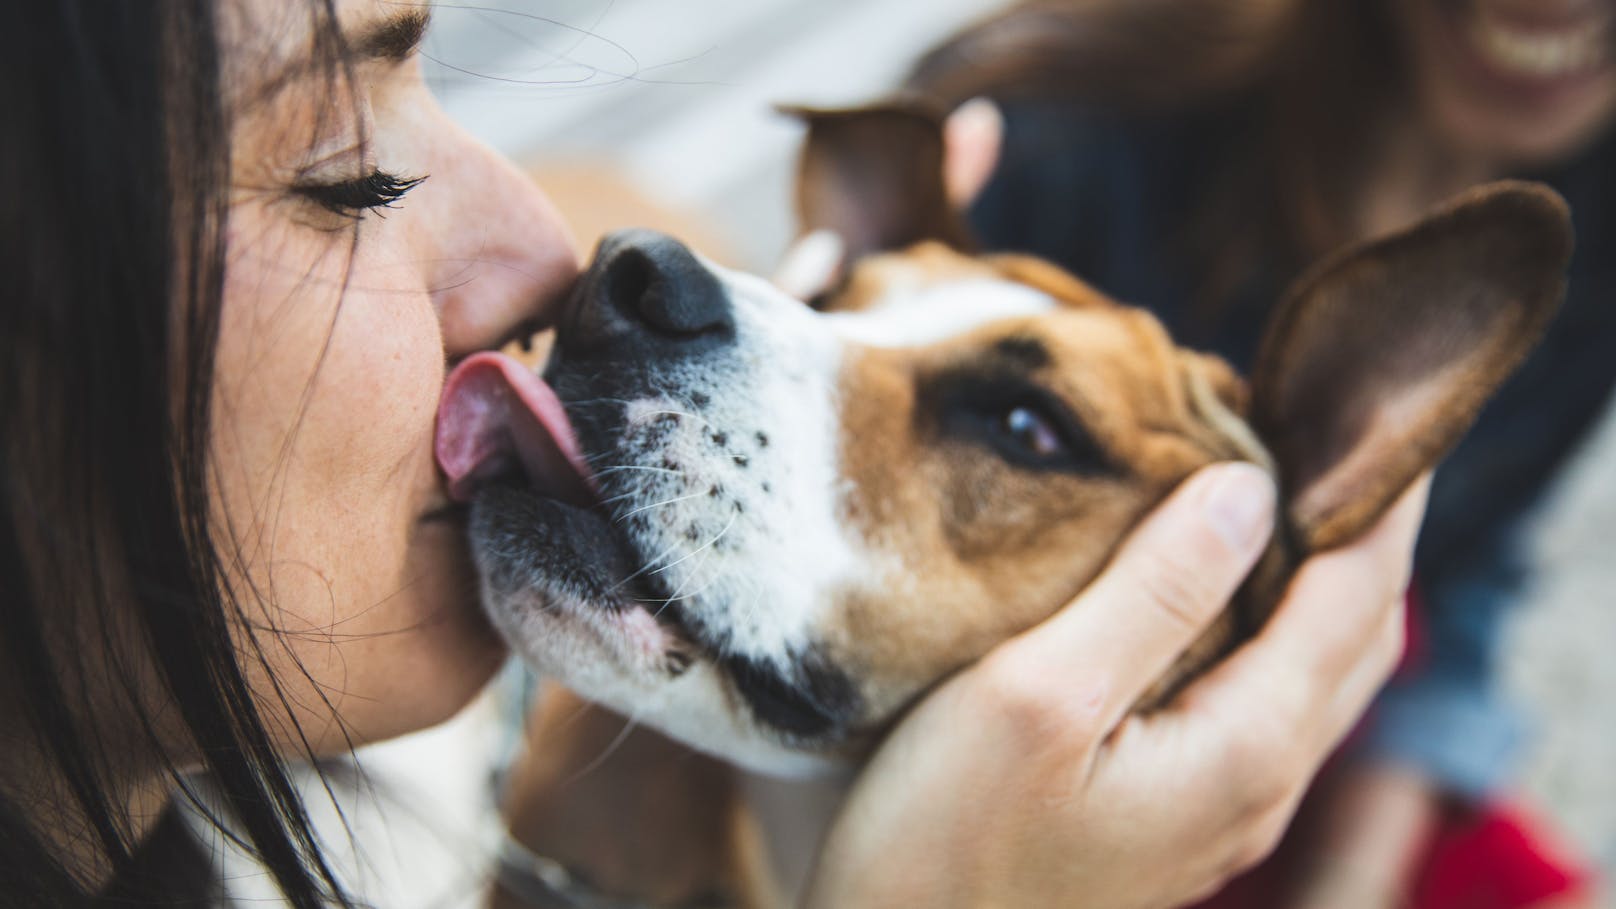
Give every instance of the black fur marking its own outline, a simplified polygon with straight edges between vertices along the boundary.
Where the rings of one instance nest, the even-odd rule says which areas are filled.
[[[1051,365],[1051,356],[1042,341],[1034,337],[1014,335],[1000,340],[995,346],[995,352],[1001,357],[1030,371],[1041,369]]]
[[[815,648],[792,658],[786,668],[738,655],[725,656],[719,661],[758,721],[799,740],[831,740],[846,732],[860,710],[860,700],[850,677]]]
[[[472,504],[470,533],[479,562],[494,589],[508,594],[535,589],[608,609],[626,608],[620,581],[632,573],[634,561],[603,515],[518,489],[494,485],[481,490]]]
[[[1019,468],[1092,476],[1127,475],[1126,464],[1112,459],[1087,429],[1076,411],[1054,392],[1035,381],[999,366],[987,368],[954,368],[928,379],[920,390],[921,405],[915,409],[916,420],[933,422],[925,431],[936,432],[946,438],[978,445]],[[1034,451],[1006,427],[1009,413],[1024,408],[1047,420],[1062,443],[1055,452]]]

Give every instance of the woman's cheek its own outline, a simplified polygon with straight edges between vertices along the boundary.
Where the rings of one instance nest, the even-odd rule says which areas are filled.
[[[421,508],[434,487],[431,454],[433,423],[445,366],[435,313],[428,296],[421,288],[390,283],[386,272],[356,268],[350,280],[352,286],[330,326],[330,340],[310,393],[307,421],[296,446],[316,462],[307,466],[320,474],[316,485],[333,495],[380,495],[389,499],[408,498]]]
[[[293,495],[303,516],[351,514],[356,508],[374,513],[387,500],[430,499],[430,435],[443,364],[436,318],[423,286],[361,245],[355,252],[344,235],[303,237],[294,229],[254,231],[250,227],[232,231],[231,239],[247,240],[229,256],[215,380],[215,454],[234,509],[248,508],[232,518],[258,517],[268,505],[284,510]]]
[[[355,257],[340,304],[322,317],[297,321],[301,329],[282,343],[320,354],[308,367],[310,380],[277,391],[291,396],[301,413],[291,426],[281,515],[298,515],[297,522],[282,521],[281,552],[299,551],[326,569],[338,613],[369,611],[359,621],[372,631],[385,632],[411,626],[434,604],[417,604],[399,591],[417,586],[422,565],[409,549],[421,514],[442,504],[432,454],[434,418],[444,369],[436,316],[424,288],[362,253]]]
[[[301,674],[334,700],[350,731],[360,740],[396,734],[441,719],[468,699],[497,663],[501,651],[478,616],[462,549],[447,526],[423,525],[421,515],[444,504],[432,455],[433,422],[445,365],[435,309],[407,250],[387,248],[384,235],[362,236],[357,253],[346,240],[327,246],[289,231],[251,231],[253,241],[230,254],[214,394],[215,525],[221,544],[240,553],[245,574],[232,578],[257,626],[282,632],[300,667],[272,659],[299,704],[320,706]],[[332,728],[329,716],[312,713],[299,718],[312,731]]]

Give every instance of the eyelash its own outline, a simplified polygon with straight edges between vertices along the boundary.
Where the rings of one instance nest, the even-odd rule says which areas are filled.
[[[308,184],[295,187],[298,193],[337,214],[352,218],[361,218],[366,211],[384,208],[392,208],[410,191],[424,181],[426,177],[402,177],[376,169],[366,176],[351,180],[326,184]]]

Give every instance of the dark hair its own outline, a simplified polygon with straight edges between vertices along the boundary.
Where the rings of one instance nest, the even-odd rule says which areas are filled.
[[[243,660],[265,664],[255,635],[232,636],[246,616],[228,585],[209,514],[208,467],[213,351],[220,322],[229,162],[229,114],[223,97],[216,0],[54,0],[13,5],[0,50],[6,142],[0,143],[0,269],[8,283],[0,314],[0,609],[0,708],[27,725],[6,731],[8,755],[31,749],[58,777],[40,783],[0,766],[0,890],[12,905],[77,905],[94,902],[82,870],[54,851],[40,818],[83,817],[87,846],[106,858],[119,900],[168,904],[186,896],[185,874],[142,866],[155,850],[136,841],[127,801],[115,787],[116,770],[145,749],[186,793],[181,771],[159,743],[186,735],[240,834],[295,907],[347,903],[311,832],[309,821],[243,673]],[[340,75],[344,51],[331,0],[311,0],[317,49]],[[114,717],[137,729],[135,741],[107,741],[101,722]]]
[[[1188,219],[1182,241],[1189,259],[1203,270],[1198,304],[1214,309],[1235,290],[1263,250],[1279,250],[1300,265],[1352,238],[1354,226],[1343,222],[1366,175],[1365,136],[1377,130],[1404,72],[1385,4],[1348,0],[1295,0],[1281,4],[1233,0],[1092,4],[1063,0],[1027,0],[959,34],[922,58],[909,77],[909,87],[950,107],[975,96],[1072,102],[1114,115],[1192,114],[1219,118],[1227,134],[1209,167],[1217,176]],[[1228,231],[1231,222],[1250,226],[1249,230]]]

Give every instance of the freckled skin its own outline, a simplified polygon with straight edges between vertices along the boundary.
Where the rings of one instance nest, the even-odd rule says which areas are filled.
[[[310,16],[276,0],[221,4],[224,88],[232,103],[231,176],[221,317],[213,378],[210,496],[229,582],[248,613],[241,637],[274,628],[286,634],[262,645],[268,667],[244,660],[254,690],[272,691],[264,672],[272,672],[317,753],[328,753],[438,723],[466,704],[501,663],[505,650],[477,608],[476,580],[460,526],[441,517],[449,501],[433,453],[434,424],[445,362],[497,344],[523,320],[542,317],[577,273],[576,255],[557,214],[526,176],[452,125],[433,99],[414,60],[363,61],[348,82],[326,83],[327,68],[315,67],[268,99],[255,94],[265,75],[308,53]],[[372,212],[336,213],[298,192],[301,184],[352,181],[370,165],[407,176],[429,175],[381,219]],[[399,15],[398,5],[374,0],[338,0],[334,9],[342,29],[351,32]],[[304,748],[276,698],[266,698],[267,726],[294,753]],[[362,135],[373,161],[345,152]]]

